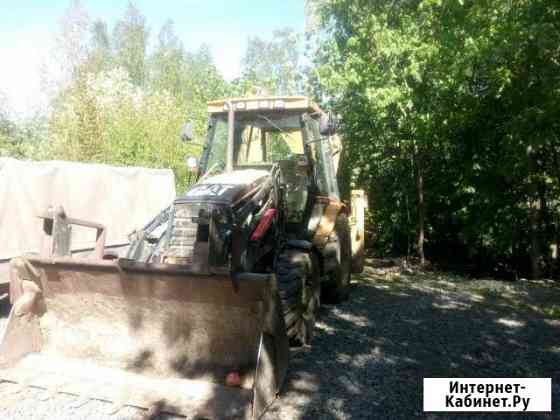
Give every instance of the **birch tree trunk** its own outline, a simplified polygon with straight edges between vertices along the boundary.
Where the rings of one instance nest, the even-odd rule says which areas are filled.
[[[419,153],[416,143],[414,146],[414,163],[415,173],[416,195],[417,225],[416,246],[417,254],[420,260],[421,265],[425,264],[424,244],[425,238],[425,217],[424,194],[423,164],[421,153]]]

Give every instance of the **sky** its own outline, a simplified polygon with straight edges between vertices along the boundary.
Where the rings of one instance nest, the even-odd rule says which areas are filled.
[[[195,50],[204,43],[210,46],[215,65],[229,81],[239,75],[241,58],[244,53],[248,37],[255,36],[269,39],[274,29],[289,27],[301,31],[304,27],[304,0],[135,0],[134,3],[146,19],[151,32],[151,42],[155,43],[160,27],[169,19],[173,20],[176,32],[188,50]],[[40,72],[41,66],[48,58],[62,18],[70,4],[70,0],[0,0],[0,94],[4,94],[16,117],[30,115],[42,105]],[[93,22],[98,17],[107,22],[111,30],[116,21],[124,15],[129,0],[80,0]]]

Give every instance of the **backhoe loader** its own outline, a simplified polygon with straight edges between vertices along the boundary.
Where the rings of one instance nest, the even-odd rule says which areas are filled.
[[[197,181],[143,228],[133,233],[126,257],[119,258],[104,251],[106,231],[102,224],[70,218],[61,207],[52,207],[42,216],[44,241],[41,254],[18,257],[11,261],[11,298],[14,304],[0,346],[0,380],[43,389],[49,395],[60,392],[114,403],[116,407],[132,406],[197,418],[259,418],[280,392],[289,361],[289,345],[309,345],[320,302],[340,302],[348,297],[351,271],[361,271],[363,252],[363,194],[355,191],[351,196],[358,201],[352,206],[340,200],[335,165],[337,150],[332,146],[336,125],[333,118],[304,97],[248,97],[210,102],[208,133],[199,159],[187,159]],[[71,255],[71,226],[94,229],[96,241],[95,251],[87,258]],[[192,130],[186,124],[181,137],[192,142]]]

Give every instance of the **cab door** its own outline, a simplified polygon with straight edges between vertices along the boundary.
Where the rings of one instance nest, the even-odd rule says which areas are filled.
[[[308,234],[312,239],[313,244],[319,248],[323,248],[327,243],[335,225],[338,215],[342,212],[346,212],[346,207],[341,200],[337,182],[333,156],[329,137],[320,135],[319,128],[319,121],[308,113],[304,119],[305,143],[307,154],[311,161],[313,173],[313,180],[316,193],[312,199],[311,211],[308,226]]]
[[[340,157],[342,150],[342,142],[339,136],[324,137],[320,136],[318,120],[309,116],[304,119],[306,128],[306,143],[313,162],[315,183],[319,194],[314,199],[309,226],[309,230],[315,245],[321,248],[326,246],[333,231],[338,215],[342,212],[348,215],[350,243],[352,254],[352,273],[362,273],[364,264],[365,230],[365,211],[367,202],[364,190],[352,190],[350,208],[345,204],[341,200],[336,176]]]

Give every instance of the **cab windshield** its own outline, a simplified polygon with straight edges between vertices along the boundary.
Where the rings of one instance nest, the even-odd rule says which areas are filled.
[[[235,117],[234,142],[234,152],[233,167],[241,167],[268,166],[279,160],[291,159],[304,153],[302,131],[301,113],[259,112],[236,112]],[[208,145],[210,150],[205,170],[217,165],[225,165],[227,151],[228,129],[228,117],[226,113],[213,116],[210,122]]]

